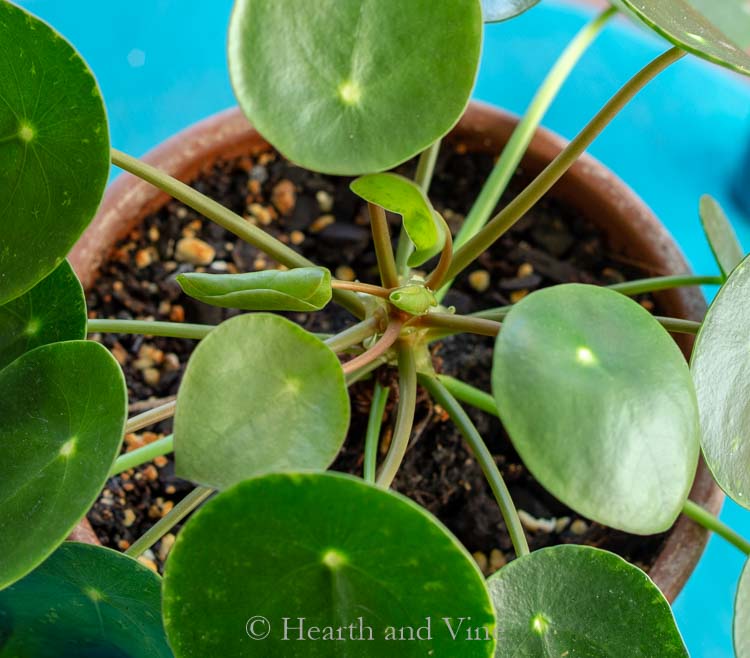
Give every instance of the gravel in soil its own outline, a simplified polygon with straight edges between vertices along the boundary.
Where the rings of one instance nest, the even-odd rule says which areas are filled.
[[[193,185],[331,271],[340,279],[378,282],[365,205],[347,188],[351,179],[325,176],[296,167],[272,152],[217,164]],[[217,324],[238,312],[201,304],[182,294],[175,277],[182,272],[236,273],[279,266],[271,259],[181,204],[172,200],[114,247],[87,299],[91,318],[149,319]],[[607,284],[650,275],[610,252],[602,234],[579,215],[545,198],[459,278],[445,302],[463,313],[516,302],[535,289],[564,282]],[[467,547],[487,575],[512,558],[512,546],[494,498],[476,461],[443,411],[420,390],[413,439],[393,487],[437,515]],[[546,492],[526,470],[498,420],[473,408],[468,411],[492,452],[521,514],[532,549],[559,543],[583,543],[611,550],[648,569],[665,536],[637,537],[583,519]],[[110,479],[88,517],[103,545],[124,550],[190,491],[193,485],[176,477],[171,455]],[[125,371],[132,414],[173,398],[195,341],[154,337],[105,334],[93,336],[109,348]],[[455,231],[493,165],[492,155],[467,152],[462,143],[448,142],[440,152],[430,196]],[[434,355],[437,368],[489,391],[492,339],[463,334],[435,344]],[[352,420],[347,442],[332,468],[360,475],[364,435],[373,381],[363,381],[351,387]],[[335,332],[353,322],[350,315],[335,305],[318,314],[292,313],[286,315],[312,331]],[[393,371],[381,368],[377,376],[391,387],[380,451],[387,450],[398,392]],[[164,436],[172,428],[169,420],[144,431],[126,436],[123,450],[133,449]],[[140,558],[145,564],[160,572],[179,526]],[[509,189],[508,199],[521,188],[524,176],[518,172]],[[395,244],[398,217],[389,215]],[[402,166],[399,173],[413,174],[414,162]],[[654,310],[651,298],[639,299],[646,308]]]

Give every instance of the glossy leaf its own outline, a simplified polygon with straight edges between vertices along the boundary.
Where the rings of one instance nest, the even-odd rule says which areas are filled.
[[[355,175],[388,169],[416,155],[448,132],[460,117],[468,103],[478,68],[482,36],[482,12],[479,0],[460,0],[436,3],[432,0],[288,0],[284,3],[259,0],[237,0],[231,20],[228,41],[229,68],[235,93],[245,114],[265,138],[290,159],[307,168],[331,174]]]
[[[422,284],[408,284],[397,289],[390,293],[389,299],[394,306],[411,314],[417,315],[426,313],[431,307],[436,306],[438,302],[434,293]]]
[[[737,44],[746,50],[750,44],[750,14],[746,0],[688,0],[689,4],[709,19],[715,25],[719,28]]]
[[[498,619],[498,646],[495,658],[558,658],[562,656],[621,658],[651,657],[668,658],[687,658],[688,654],[666,599],[645,573],[613,553],[586,546],[560,545],[535,551],[508,564],[489,578],[488,583]]]
[[[750,389],[750,355],[745,327],[750,319],[750,258],[746,258],[733,272],[719,291],[709,309],[695,343],[691,364],[700,412],[702,449],[707,464],[720,487],[739,504],[750,509]]]
[[[703,195],[700,200],[699,212],[703,228],[714,256],[724,276],[728,276],[731,272],[744,258],[744,253],[731,223],[716,200],[708,195]]]
[[[94,216],[109,174],[109,140],[105,110],[95,79],[83,61],[70,45],[47,25],[11,3],[0,1],[0,43],[4,44],[0,54],[0,304],[4,304],[29,290],[57,267]]]
[[[336,355],[316,337],[284,318],[269,314],[247,314],[225,321],[199,344],[190,359],[178,394],[174,428],[175,438],[176,470],[179,476],[216,488],[224,488],[249,477],[275,471],[326,469],[334,459],[345,439],[349,423],[349,397],[342,369]]]
[[[167,644],[161,619],[161,578],[135,560],[107,548],[66,541],[40,566],[24,578],[0,593],[0,658],[166,658],[173,655]]]
[[[348,476],[328,474],[275,474],[243,482],[206,503],[181,531],[168,560],[164,580],[164,619],[168,638],[177,658],[262,656],[385,657],[449,656],[453,658],[493,656],[494,615],[485,583],[470,555],[440,523],[414,502]],[[344,628],[341,642],[333,639],[299,640],[299,617],[304,618],[303,632],[312,627],[352,627],[353,636]],[[413,627],[415,638],[385,640],[389,628]],[[453,640],[444,618],[448,618],[457,637]],[[284,618],[288,618],[287,637],[284,641]],[[424,628],[417,639],[416,629]]]
[[[526,11],[539,3],[540,0],[482,0],[483,15],[485,22],[498,22],[512,18]]]
[[[285,271],[271,270],[238,274],[221,274],[187,273],[178,275],[177,280],[184,292],[190,296],[208,304],[221,307],[245,310],[312,311],[320,310],[330,302],[332,295],[330,271],[321,267],[307,267]]]
[[[750,56],[746,53],[704,15],[697,9],[705,9],[706,5],[692,0],[612,0],[613,4],[617,5],[673,44],[699,57],[746,75],[750,75]],[[737,10],[741,10],[737,0],[706,0],[715,5],[737,4]],[[726,21],[716,21],[721,27],[726,26]],[[714,16],[719,12],[713,11]]]
[[[63,261],[53,272],[26,293],[0,307],[0,370],[24,353],[42,345],[69,340],[84,339],[86,335],[87,318],[85,298],[82,287],[68,261]]]
[[[43,561],[65,538],[97,498],[121,444],[127,410],[126,386],[119,365],[103,345],[87,341],[70,341],[43,346],[24,354],[0,372],[0,537],[0,589],[22,577]]]
[[[445,240],[442,224],[431,204],[419,186],[412,181],[400,175],[389,173],[365,175],[352,182],[350,186],[353,192],[365,200],[402,216],[404,228],[415,248],[407,264],[412,267],[417,267],[439,252],[443,247]]]
[[[494,394],[500,416],[520,456],[535,478],[552,494],[579,513],[601,523],[636,534],[651,534],[667,530],[678,516],[693,481],[699,453],[697,403],[688,367],[678,347],[656,320],[638,303],[613,291],[588,285],[570,284],[537,291],[513,306],[497,338],[492,377]]]
[[[748,566],[749,562],[746,562],[739,580],[734,606],[733,627],[733,639],[736,658],[750,658],[750,569]]]

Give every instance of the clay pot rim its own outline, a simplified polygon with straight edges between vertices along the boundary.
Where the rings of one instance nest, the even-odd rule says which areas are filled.
[[[682,273],[690,271],[685,258],[669,233],[649,209],[625,183],[590,155],[583,155],[549,193],[561,197],[581,189],[586,190],[586,200],[612,213],[630,227],[630,242],[645,252],[667,273]],[[231,159],[247,153],[258,153],[269,147],[236,108],[231,108],[192,125],[150,151],[143,160],[185,182],[191,181],[220,158]],[[71,252],[69,258],[85,287],[90,287],[111,246],[130,232],[134,226],[167,202],[170,196],[129,174],[123,173],[109,187],[95,219]],[[676,522],[649,573],[670,602],[675,599],[700,559],[708,539],[708,532],[682,514]],[[472,102],[451,135],[467,138],[485,149],[500,135],[506,140],[519,118],[507,112],[482,103]],[[702,459],[689,497],[715,515],[720,511],[724,497]],[[547,129],[539,129],[532,141],[522,167],[532,158],[547,163],[569,142]],[[680,317],[701,320],[706,310],[705,300],[697,288],[674,290],[667,294]],[[689,343],[683,343],[683,351],[689,350]]]

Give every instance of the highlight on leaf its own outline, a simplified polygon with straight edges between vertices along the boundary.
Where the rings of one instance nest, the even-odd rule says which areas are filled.
[[[482,5],[483,17],[485,22],[498,22],[510,19],[530,9],[541,1],[539,0],[482,0]]]
[[[285,311],[316,311],[325,307],[332,299],[331,274],[327,269],[320,267],[304,267],[285,271],[271,270],[239,274],[182,273],[177,277],[177,281],[186,294],[205,303],[215,306],[251,311],[262,310]]]

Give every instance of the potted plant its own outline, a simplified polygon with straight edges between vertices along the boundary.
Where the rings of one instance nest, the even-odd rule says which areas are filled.
[[[340,2],[295,5],[242,0],[235,7],[229,34],[230,71],[242,109],[271,145],[308,170],[355,177],[350,188],[367,204],[378,280],[367,283],[321,268],[284,240],[217,203],[162,171],[109,147],[104,107],[93,77],[75,51],[49,27],[6,1],[0,4],[0,28],[9,47],[1,58],[0,157],[5,235],[0,253],[0,389],[2,465],[0,483],[0,655],[381,655],[393,651],[405,655],[682,655],[686,652],[665,597],[642,570],[607,551],[588,546],[554,546],[530,552],[524,526],[496,462],[461,401],[499,416],[526,467],[541,485],[577,514],[640,536],[668,531],[682,512],[750,552],[750,547],[689,497],[701,449],[720,488],[742,504],[746,499],[743,378],[747,350],[737,324],[744,316],[747,271],[729,225],[713,201],[705,199],[700,212],[723,274],[719,277],[656,277],[606,288],[583,284],[559,285],[530,293],[513,305],[465,314],[446,304],[450,285],[517,222],[574,164],[602,128],[642,86],[688,50],[743,73],[750,73],[750,58],[683,2],[621,2],[623,8],[676,44],[630,80],[593,121],[493,217],[493,212],[561,79],[613,11],[603,13],[571,45],[523,121],[515,128],[478,201],[455,237],[427,194],[440,142],[464,112],[478,65],[483,15],[479,0],[452,3]],[[174,277],[184,294],[209,306],[247,311],[216,326],[88,318],[81,285],[65,257],[93,216],[107,179],[110,154],[114,163],[167,192],[285,267],[242,273],[183,272]],[[468,441],[498,503],[517,557],[486,580],[464,546],[425,509],[389,490],[407,452],[421,389]],[[93,504],[109,475],[174,451],[178,475],[199,485],[123,554],[63,540]],[[198,339],[175,400],[127,420],[126,386],[119,363],[99,343],[83,340],[87,332],[131,332]],[[492,395],[436,371],[435,342],[465,333],[493,337]],[[627,296],[706,282],[723,283],[716,300],[702,322],[653,315]],[[348,386],[365,378],[372,391],[361,453],[363,477],[325,472],[344,445],[351,414]],[[318,336],[279,314],[321,312],[333,301],[356,318],[340,331]],[[166,563],[164,581],[133,559],[200,506],[180,533]],[[117,457],[124,433],[174,415],[174,434]],[[187,233],[174,248],[185,262],[202,267],[206,244]],[[388,396],[382,372],[399,373],[392,431],[382,431]],[[76,264],[91,263],[106,217],[74,252]],[[747,585],[743,578],[737,600],[736,645],[744,652]],[[667,330],[698,335],[690,369]],[[389,170],[421,152],[415,182]],[[387,210],[400,218],[398,248],[393,252]],[[485,20],[515,3],[486,3]],[[127,204],[140,194],[131,184],[130,195],[108,203]]]

